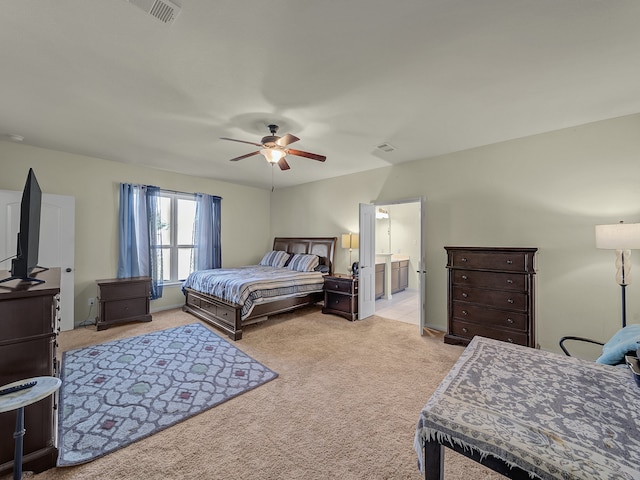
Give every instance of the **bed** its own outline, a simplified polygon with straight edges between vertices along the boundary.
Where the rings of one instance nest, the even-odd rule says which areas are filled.
[[[241,340],[244,326],[267,320],[269,316],[289,311],[319,302],[324,300],[324,276],[332,274],[337,237],[275,237],[272,252],[287,252],[290,256],[287,260],[292,263],[295,254],[300,255],[295,259],[302,259],[304,255],[317,255],[318,267],[312,272],[300,272],[292,269],[292,264],[284,266],[255,265],[242,267],[235,269],[218,269],[195,272],[190,275],[184,283],[182,288],[185,295],[184,310],[222,330],[233,340]]]

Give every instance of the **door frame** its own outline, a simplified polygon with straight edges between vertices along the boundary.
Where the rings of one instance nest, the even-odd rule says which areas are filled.
[[[418,274],[419,315],[419,331],[420,335],[424,335],[426,326],[426,281],[427,277],[426,262],[426,223],[425,219],[426,205],[426,200],[424,196],[393,200],[376,200],[369,203],[375,207],[380,206],[389,206],[403,204],[417,203],[419,208],[419,254],[420,256],[416,270]],[[370,240],[375,243],[375,223],[371,233],[372,237]],[[363,228],[360,228],[361,233]]]

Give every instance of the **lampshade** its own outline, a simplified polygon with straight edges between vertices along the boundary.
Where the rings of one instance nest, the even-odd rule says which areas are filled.
[[[595,229],[596,241],[596,247],[600,249],[628,250],[635,249],[640,249],[640,223],[626,224],[622,222],[617,224],[603,225],[596,225]]]
[[[276,148],[264,148],[259,151],[267,160],[268,162],[273,164],[277,163],[286,156],[286,151]]]
[[[349,233],[347,234],[342,234],[342,241],[341,239],[342,248],[349,249],[359,248],[359,234]]]

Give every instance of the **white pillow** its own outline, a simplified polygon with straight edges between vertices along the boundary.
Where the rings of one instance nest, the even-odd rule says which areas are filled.
[[[319,258],[317,255],[307,254],[294,254],[288,263],[287,268],[293,270],[303,272],[309,272],[313,271],[319,264]]]
[[[265,266],[271,266],[276,268],[280,268],[284,267],[289,257],[288,253],[284,251],[271,251],[266,253],[260,262],[260,265]]]

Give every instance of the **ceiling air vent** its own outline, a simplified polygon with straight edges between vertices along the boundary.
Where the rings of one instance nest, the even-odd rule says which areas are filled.
[[[397,148],[392,145],[388,143],[384,142],[386,143],[381,144],[376,147],[377,148],[385,152],[391,152],[395,150]]]
[[[156,19],[166,24],[172,24],[181,11],[182,8],[167,0],[127,0],[131,3],[135,5]]]

